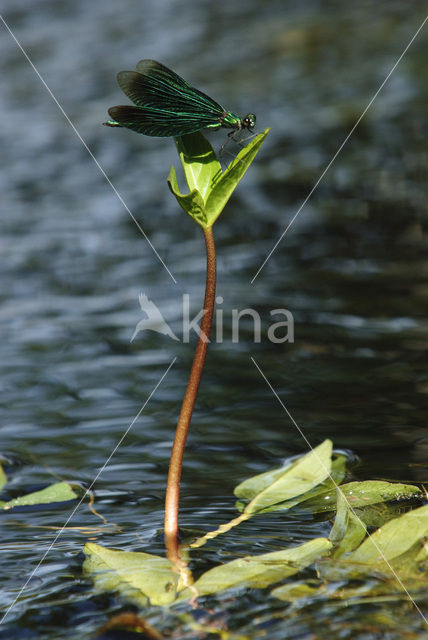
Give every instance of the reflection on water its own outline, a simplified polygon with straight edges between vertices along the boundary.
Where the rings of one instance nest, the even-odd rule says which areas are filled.
[[[147,56],[160,60],[237,113],[257,112],[258,128],[273,127],[264,147],[216,229],[219,263],[218,290],[226,319],[233,309],[253,307],[267,323],[271,309],[287,308],[294,314],[295,344],[254,343],[250,324],[234,345],[225,319],[225,343],[212,345],[190,435],[183,481],[183,528],[198,531],[216,527],[234,513],[233,487],[245,477],[279,464],[285,457],[306,451],[306,445],[250,361],[254,357],[313,446],[327,437],[359,458],[354,477],[426,482],[426,419],[428,384],[426,371],[428,274],[426,240],[426,34],[423,30],[253,285],[249,283],[422,21],[422,4],[379,3],[375,12],[367,5],[268,2],[230,3],[154,2],[26,2],[8,1],[3,15],[178,282],[173,282],[5,29],[0,44],[3,67],[1,174],[1,283],[2,441],[10,479],[9,496],[37,489],[57,478],[90,483],[175,356],[178,360],[96,484],[96,508],[111,523],[107,527],[83,506],[69,525],[99,527],[92,538],[102,544],[163,554],[161,531],[164,490],[171,440],[191,360],[191,347],[147,330],[129,343],[141,313],[137,296],[142,291],[155,302],[177,335],[181,335],[181,295],[188,292],[196,314],[203,294],[203,242],[197,229],[172,200],[165,182],[171,162],[178,166],[172,142],[102,128],[108,106],[119,102],[115,74]],[[13,607],[5,637],[87,638],[121,603],[92,593],[90,585],[81,583],[79,552],[89,535],[78,527],[65,531],[26,590],[27,601]],[[324,603],[310,604],[297,614],[257,592],[232,602],[227,595],[220,599],[229,627],[254,636],[269,628],[269,638],[315,637],[322,625],[363,638],[367,610]],[[7,607],[70,512],[67,507],[6,514],[1,538],[8,562],[1,601]],[[195,562],[216,564],[247,551],[261,553],[327,533],[328,522],[268,516],[194,558]],[[405,602],[388,622],[394,639],[394,627],[419,629],[420,622]],[[211,136],[218,149],[223,142],[221,132]]]

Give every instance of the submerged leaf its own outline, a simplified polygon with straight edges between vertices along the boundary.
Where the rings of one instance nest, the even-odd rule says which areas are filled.
[[[31,493],[11,500],[7,502],[1,502],[0,507],[6,510],[12,509],[13,507],[32,506],[39,504],[45,504],[69,501],[78,498],[77,494],[73,491],[72,487],[66,482],[61,482],[52,485],[42,490]]]
[[[275,588],[271,593],[271,595],[281,600],[288,602],[301,601],[320,596],[321,590],[319,582],[315,585],[310,581],[305,582],[303,581],[294,581],[296,582],[287,583]]]
[[[247,556],[213,568],[205,573],[195,582],[194,587],[201,595],[215,593],[233,587],[250,587],[263,588],[292,575],[311,564],[329,551],[332,545],[327,538],[317,538],[299,546],[258,556]]]
[[[108,549],[93,543],[87,543],[83,549],[86,557],[83,567],[85,573],[90,574],[97,588],[101,591],[119,591],[125,599],[130,599],[143,606],[149,603],[153,605],[165,605],[174,601],[176,597],[178,574],[174,572],[174,568],[171,562],[165,558],[141,552],[130,552]]]
[[[331,474],[331,464],[332,444],[331,440],[326,440],[307,454],[299,458],[285,468],[279,469],[256,476],[245,481],[235,488],[234,493],[239,498],[251,500],[245,508],[245,513],[252,514],[271,509],[276,505],[306,493],[325,480]]]
[[[343,581],[332,583],[320,580],[317,584],[314,580],[292,582],[275,588],[270,594],[285,602],[298,602],[299,609],[307,604],[316,600],[340,600],[345,602],[347,607],[364,603],[377,602],[386,600],[390,603],[403,600],[403,593],[397,588],[398,584],[396,580],[389,580],[367,579],[365,580],[354,580],[348,584]],[[426,580],[425,576],[416,581],[406,582],[406,587],[413,592],[418,591],[423,595],[426,591]]]
[[[392,502],[378,503],[362,507],[351,508],[356,517],[360,519],[367,526],[375,529],[380,527],[391,519],[398,517],[403,514],[405,510],[402,502]]]
[[[2,465],[0,465],[0,489],[4,488],[3,487],[7,482],[7,477],[3,469]]]

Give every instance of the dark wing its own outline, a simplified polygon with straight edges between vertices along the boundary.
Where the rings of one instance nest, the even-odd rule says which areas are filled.
[[[144,76],[148,76],[156,77],[160,80],[164,79],[164,80],[172,82],[178,87],[185,89],[190,87],[193,88],[191,84],[186,81],[173,71],[155,60],[143,59],[138,62],[136,66],[136,71]]]
[[[189,134],[200,130],[214,123],[211,117],[205,117],[189,113],[182,113],[179,115],[174,111],[161,110],[149,107],[138,107],[130,105],[111,107],[107,112],[118,125],[125,127],[142,134],[150,136],[163,137],[171,137]]]
[[[211,98],[188,83],[174,72],[158,62],[151,60],[141,60],[137,66],[137,71],[121,71],[118,75],[118,82],[122,90],[133,103],[142,110],[138,115],[136,111],[125,111],[125,107],[113,107],[118,118],[109,110],[110,115],[121,124],[146,135],[165,136],[182,135],[196,131],[211,125],[220,124],[220,119],[224,111],[223,107]],[[133,127],[125,123],[124,118],[132,122]]]
[[[122,74],[131,74],[136,72],[119,72],[118,77],[119,85],[126,95],[138,106],[152,106],[146,100],[154,100],[157,108],[160,100],[186,106],[193,105],[192,111],[203,110],[210,113],[215,117],[219,117],[224,112],[224,108],[211,98],[194,87],[170,69],[155,60],[141,60],[136,66],[138,77],[122,76]],[[134,93],[134,98],[129,94]]]

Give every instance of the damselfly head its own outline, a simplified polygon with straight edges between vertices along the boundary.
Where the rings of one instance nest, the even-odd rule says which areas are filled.
[[[241,121],[241,127],[244,128],[248,129],[250,132],[255,127],[256,123],[256,115],[252,113],[248,113]]]

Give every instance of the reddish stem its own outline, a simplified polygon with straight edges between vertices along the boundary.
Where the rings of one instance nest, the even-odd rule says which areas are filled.
[[[204,313],[201,323],[201,329],[192,366],[186,391],[183,401],[175,435],[170,461],[165,504],[165,540],[168,558],[176,565],[180,564],[178,536],[178,523],[180,484],[184,451],[188,432],[195,402],[203,370],[211,328],[215,298],[216,278],[216,259],[214,239],[211,227],[204,229],[207,259],[206,285],[204,303]]]

